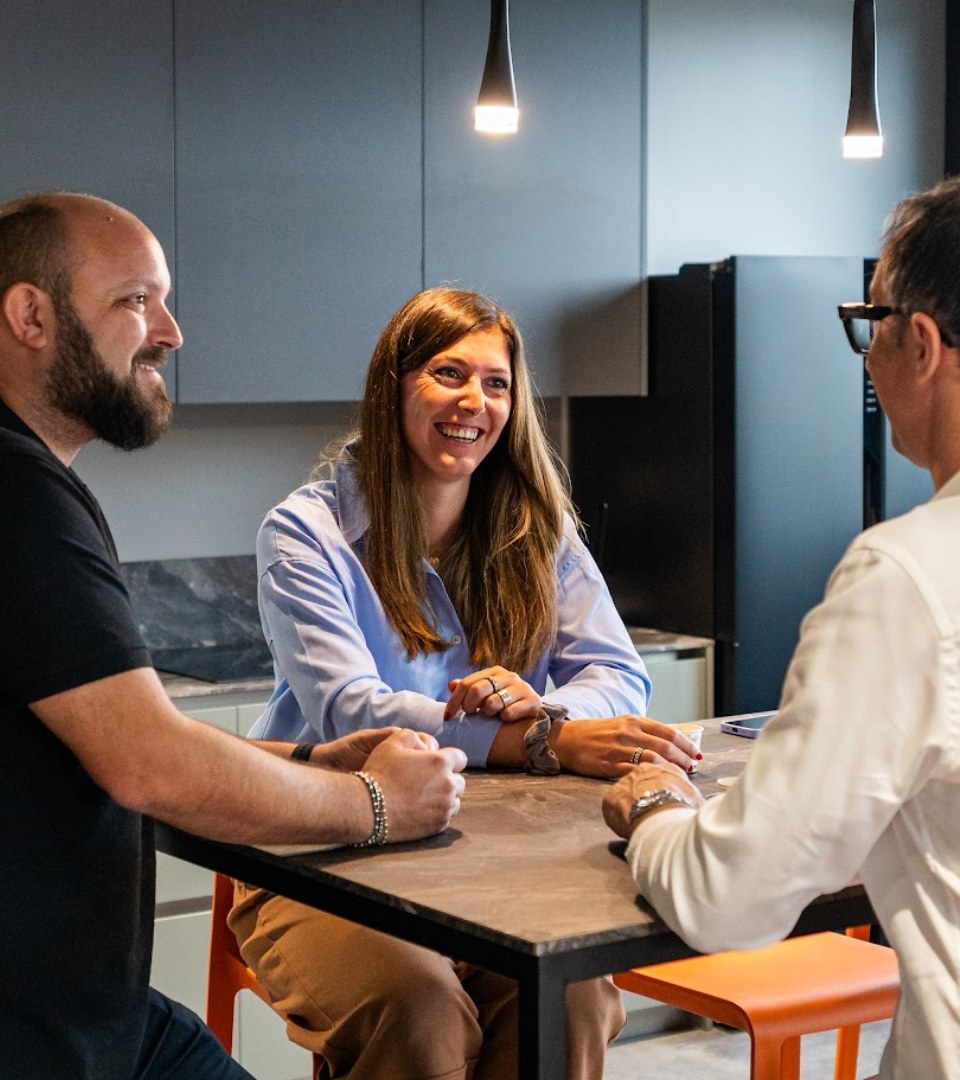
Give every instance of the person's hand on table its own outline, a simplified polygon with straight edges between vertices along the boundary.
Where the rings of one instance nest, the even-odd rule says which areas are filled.
[[[326,743],[319,744],[313,749],[309,761],[310,765],[340,771],[353,771],[362,770],[371,752],[387,738],[401,730],[400,727],[391,726],[382,728],[361,729]],[[436,749],[435,744],[431,747],[428,742],[423,742],[426,749]],[[423,740],[429,740],[429,736],[416,734]]]
[[[632,769],[604,794],[602,802],[602,812],[607,825],[622,838],[629,839],[634,827],[647,817],[666,809],[672,804],[651,811],[633,822],[629,820],[630,810],[636,799],[648,791],[671,790],[689,799],[697,806],[702,806],[705,799],[680,768],[673,764],[663,761],[641,764]]]
[[[635,715],[624,715],[601,720],[582,720],[561,722],[555,725],[556,733],[551,742],[564,770],[582,775],[607,779],[623,776],[640,762],[671,763],[686,771],[692,771],[696,762],[703,757],[690,741],[676,728],[648,718]]]
[[[444,720],[450,720],[461,710],[467,714],[479,714],[503,722],[510,723],[525,719],[532,720],[536,718],[541,702],[540,696],[516,673],[499,666],[490,666],[459,679],[452,679],[447,685],[452,694],[445,707]]]
[[[380,784],[388,825],[388,842],[400,842],[437,834],[445,830],[460,808],[460,797],[465,787],[465,780],[461,774],[467,763],[466,755],[457,748],[438,749],[436,740],[428,734],[402,729],[394,729],[369,754],[362,769]]]

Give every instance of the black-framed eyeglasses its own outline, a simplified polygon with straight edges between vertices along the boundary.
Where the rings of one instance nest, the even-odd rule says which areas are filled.
[[[901,309],[889,306],[852,302],[839,305],[838,313],[844,327],[848,341],[854,353],[863,356],[868,355],[875,333],[876,324],[887,317],[904,313]]]
[[[867,303],[852,302],[839,305],[838,313],[844,327],[849,344],[855,353],[862,356],[868,355],[876,330],[876,323],[892,315],[904,315],[908,313],[901,308]],[[955,347],[953,338],[938,327],[942,344],[949,348]]]

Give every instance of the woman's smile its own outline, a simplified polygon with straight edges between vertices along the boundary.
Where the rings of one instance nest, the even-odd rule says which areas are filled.
[[[450,439],[470,443],[475,442],[481,433],[479,429],[472,427],[466,427],[450,424],[438,423],[434,425],[440,434]]]

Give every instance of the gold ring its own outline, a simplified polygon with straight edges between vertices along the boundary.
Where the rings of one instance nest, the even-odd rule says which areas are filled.
[[[637,746],[631,755],[630,762],[633,766],[641,762],[644,748],[640,746]]]
[[[504,707],[508,706],[515,700],[508,690],[501,689],[497,691],[497,693],[501,700]]]

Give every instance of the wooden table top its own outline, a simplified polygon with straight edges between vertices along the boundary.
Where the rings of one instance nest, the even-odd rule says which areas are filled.
[[[381,924],[417,922],[417,938],[430,927],[528,957],[564,954],[670,934],[653,910],[639,896],[622,852],[624,846],[603,823],[600,803],[609,782],[574,776],[540,777],[505,771],[470,772],[460,814],[446,832],[433,838],[374,849],[345,848],[283,857],[248,848],[215,844],[160,826],[160,849],[348,917],[362,905],[377,909]],[[752,740],[719,734],[717,722],[707,722],[703,745],[704,756],[696,782],[707,797],[721,790],[716,780],[739,774],[750,752]]]

